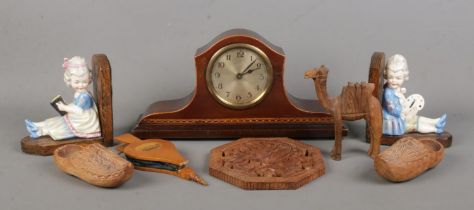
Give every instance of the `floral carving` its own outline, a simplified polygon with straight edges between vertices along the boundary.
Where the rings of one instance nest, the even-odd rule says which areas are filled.
[[[250,176],[265,177],[289,177],[305,171],[312,168],[314,164],[313,159],[308,150],[289,143],[279,141],[255,140],[256,141],[251,141],[232,147],[225,149],[222,153],[221,163],[224,168],[235,170],[246,174]]]

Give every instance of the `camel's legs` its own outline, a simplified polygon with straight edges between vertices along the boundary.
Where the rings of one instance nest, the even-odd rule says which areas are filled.
[[[341,160],[342,140],[342,128],[343,124],[341,112],[341,108],[338,103],[335,103],[335,108],[334,117],[335,123],[334,121],[335,128],[334,126],[335,132],[335,143],[333,148],[331,152],[331,158],[334,160]]]

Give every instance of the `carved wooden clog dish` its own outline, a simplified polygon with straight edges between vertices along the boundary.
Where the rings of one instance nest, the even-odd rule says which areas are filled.
[[[119,186],[130,179],[133,174],[133,165],[105,147],[97,143],[96,144],[82,145],[73,144],[62,146],[54,151],[54,159],[56,164],[59,168],[61,170],[68,174],[75,176],[91,184],[102,187],[115,187]]]
[[[374,162],[375,168],[378,174],[388,180],[395,182],[400,182],[409,180],[419,175],[425,171],[436,166],[444,157],[444,148],[442,144],[435,140],[429,139],[422,139],[418,140],[410,137],[406,137],[399,140],[394,144],[376,157]]]

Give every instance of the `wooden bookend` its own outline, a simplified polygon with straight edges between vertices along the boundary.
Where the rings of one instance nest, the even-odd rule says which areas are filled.
[[[384,81],[384,77],[383,73],[385,66],[385,54],[382,52],[374,52],[371,58],[370,66],[369,71],[369,83],[373,83],[375,86],[373,94],[382,104],[382,100]],[[401,138],[409,137],[418,138],[416,139],[423,138],[434,138],[439,142],[445,147],[451,146],[452,142],[452,135],[446,131],[440,134],[432,133],[423,134],[421,133],[410,133],[398,136],[382,135],[381,144],[386,145],[391,145]],[[366,135],[368,142],[369,140],[369,136],[370,135]],[[365,132],[368,134],[368,130]]]
[[[434,139],[440,143],[445,147],[450,147],[452,143],[452,135],[448,132],[444,132],[439,134],[433,133],[424,133],[426,134],[420,133],[411,133],[405,134],[401,136],[397,136],[383,135],[382,138],[382,144],[387,145],[391,145],[398,141],[399,139],[407,137],[411,137],[417,139],[427,138]]]
[[[248,190],[279,190],[296,189],[304,185],[321,176],[325,173],[325,165],[320,150],[317,148],[289,138],[243,138],[215,148],[211,150],[209,165],[209,171],[210,175],[241,188]]]
[[[368,82],[374,84],[373,96],[377,98],[380,102],[382,99],[383,93],[383,89],[384,81],[383,74],[385,63],[385,54],[382,52],[374,52],[371,58],[371,60],[369,70],[369,78]]]
[[[112,79],[110,62],[105,54],[95,54],[92,58],[92,69],[94,76],[94,89],[95,99],[97,104],[101,127],[102,139],[102,144],[105,146],[113,146],[113,110],[112,103],[113,105],[112,96]]]
[[[112,100],[111,69],[109,61],[105,54],[95,54],[92,58],[93,90],[95,102],[97,106],[101,129],[101,137],[84,139],[85,138],[74,138],[63,140],[54,140],[48,136],[43,136],[37,139],[32,139],[28,136],[23,138],[21,141],[21,148],[23,152],[31,154],[47,156],[52,155],[55,149],[61,146],[69,144],[86,144],[99,142],[105,146],[112,146],[113,142],[113,117]]]

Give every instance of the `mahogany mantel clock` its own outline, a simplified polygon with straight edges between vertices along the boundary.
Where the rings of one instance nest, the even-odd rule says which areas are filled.
[[[226,138],[271,136],[302,137],[333,137],[334,125],[332,116],[324,111],[318,101],[298,99],[286,92],[283,82],[285,56],[282,49],[270,43],[254,32],[242,29],[235,29],[223,33],[208,44],[197,50],[195,57],[196,73],[196,89],[186,97],[181,99],[155,102],[141,115],[137,124],[132,130],[133,134],[141,138],[191,138],[195,139],[210,138]]]

